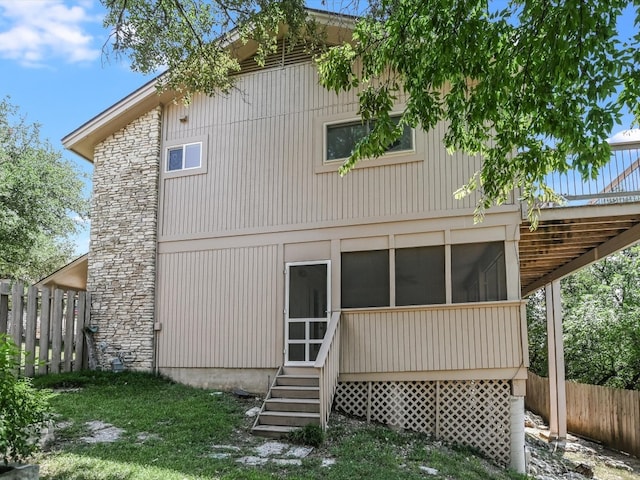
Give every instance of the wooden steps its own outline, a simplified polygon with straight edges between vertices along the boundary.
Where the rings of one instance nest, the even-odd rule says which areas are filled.
[[[301,367],[289,368],[285,367],[278,372],[264,402],[261,410],[252,429],[252,434],[272,438],[280,438],[288,435],[291,431],[309,424],[320,424],[319,378],[312,367],[307,368]]]

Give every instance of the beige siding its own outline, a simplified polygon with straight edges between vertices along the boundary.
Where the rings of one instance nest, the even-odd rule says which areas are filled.
[[[163,254],[159,256],[158,321],[162,324],[158,335],[159,348],[158,366],[194,368],[210,367],[227,368],[269,368],[281,364],[282,338],[282,315],[278,313],[278,249],[274,244],[256,247]]]
[[[342,178],[322,165],[323,122],[335,116],[343,118],[358,111],[354,93],[336,95],[318,86],[316,70],[308,63],[246,75],[239,79],[238,89],[229,95],[210,98],[198,97],[191,106],[170,105],[165,108],[165,143],[202,136],[208,144],[207,173],[163,179],[160,224],[160,241],[215,236],[222,232],[239,232],[257,228],[266,229],[291,225],[322,225],[345,224],[372,219],[418,218],[428,212],[449,212],[472,208],[475,203],[475,196],[458,202],[453,197],[453,191],[467,180],[479,166],[478,158],[447,154],[442,144],[444,129],[442,125],[429,132],[416,132],[416,148],[419,154],[398,163],[357,169]]]
[[[520,302],[504,302],[500,304],[467,304],[455,306],[428,307],[409,309],[366,311],[346,311],[342,313],[341,374],[488,369],[518,368],[524,365],[523,348],[526,336],[522,331]]]

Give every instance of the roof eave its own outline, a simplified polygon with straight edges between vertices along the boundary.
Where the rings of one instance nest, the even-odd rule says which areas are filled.
[[[157,84],[160,77],[156,77],[144,85],[93,118],[66,136],[62,140],[63,146],[93,163],[94,149],[95,145],[107,137],[130,123],[144,113],[149,111],[158,106],[171,101],[175,98],[175,93],[165,91],[158,93]]]
[[[70,150],[92,163],[94,159],[94,149],[96,145],[112,134],[123,128],[140,116],[158,106],[164,105],[176,99],[175,92],[164,90],[159,91],[157,87],[160,80],[161,74],[93,118],[63,138],[62,143],[65,148]],[[308,9],[309,14],[328,29],[328,41],[338,43],[347,39],[354,26],[356,18],[350,16],[334,13]],[[236,36],[232,35],[226,39],[230,48],[234,48],[234,54],[241,58],[249,55],[255,50],[255,46],[250,42],[243,42]]]

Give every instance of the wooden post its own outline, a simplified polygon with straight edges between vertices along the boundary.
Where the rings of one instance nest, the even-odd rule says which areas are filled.
[[[550,440],[566,440],[567,432],[566,395],[564,355],[562,325],[560,281],[555,279],[551,284],[547,284],[545,288],[547,323],[549,367],[549,383],[550,405],[549,423],[550,429]]]
[[[0,285],[0,334],[7,334],[8,314],[9,311],[8,306],[8,300],[11,293],[10,287],[8,283],[1,282]]]
[[[13,285],[12,294],[12,300],[11,321],[9,325],[9,329],[12,338],[17,347],[22,351],[23,309],[23,297],[24,291],[22,282],[17,282]]]
[[[86,292],[78,292],[77,309],[77,314],[75,334],[75,355],[73,365],[73,371],[78,371],[82,370],[84,361],[84,336],[85,316]]]
[[[51,373],[60,373],[62,345],[62,333],[63,311],[64,292],[57,288],[54,292],[52,326],[52,348]]]
[[[24,371],[26,377],[33,377],[35,372],[35,366],[34,364],[36,360],[35,351],[36,338],[37,318],[38,288],[34,286],[28,287],[27,304],[26,328],[25,335],[25,352],[26,354]]]
[[[66,293],[66,312],[65,323],[64,346],[64,372],[72,372],[72,359],[74,347],[74,338],[75,327],[74,322],[75,314],[75,291],[69,290]]]
[[[50,321],[51,303],[51,292],[49,288],[45,287],[42,291],[41,300],[40,330],[39,349],[39,361],[38,374],[46,374],[48,370],[49,358]]]

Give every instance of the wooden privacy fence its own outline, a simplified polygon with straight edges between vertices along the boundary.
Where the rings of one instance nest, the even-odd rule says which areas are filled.
[[[640,391],[625,390],[577,383],[567,381],[566,386],[567,408],[567,428],[570,432],[599,441],[606,445],[640,457]],[[549,388],[549,382],[547,378],[540,377],[529,371],[527,383],[527,394],[525,402],[527,408],[548,420],[550,411]]]
[[[80,370],[86,365],[86,357],[84,337],[84,328],[89,322],[89,312],[90,298],[88,292],[56,289],[52,291],[48,288],[31,286],[27,288],[19,281],[12,285],[7,282],[0,282],[0,333],[7,333],[25,354],[27,359],[23,366],[23,375],[28,376],[39,374],[67,372]]]

